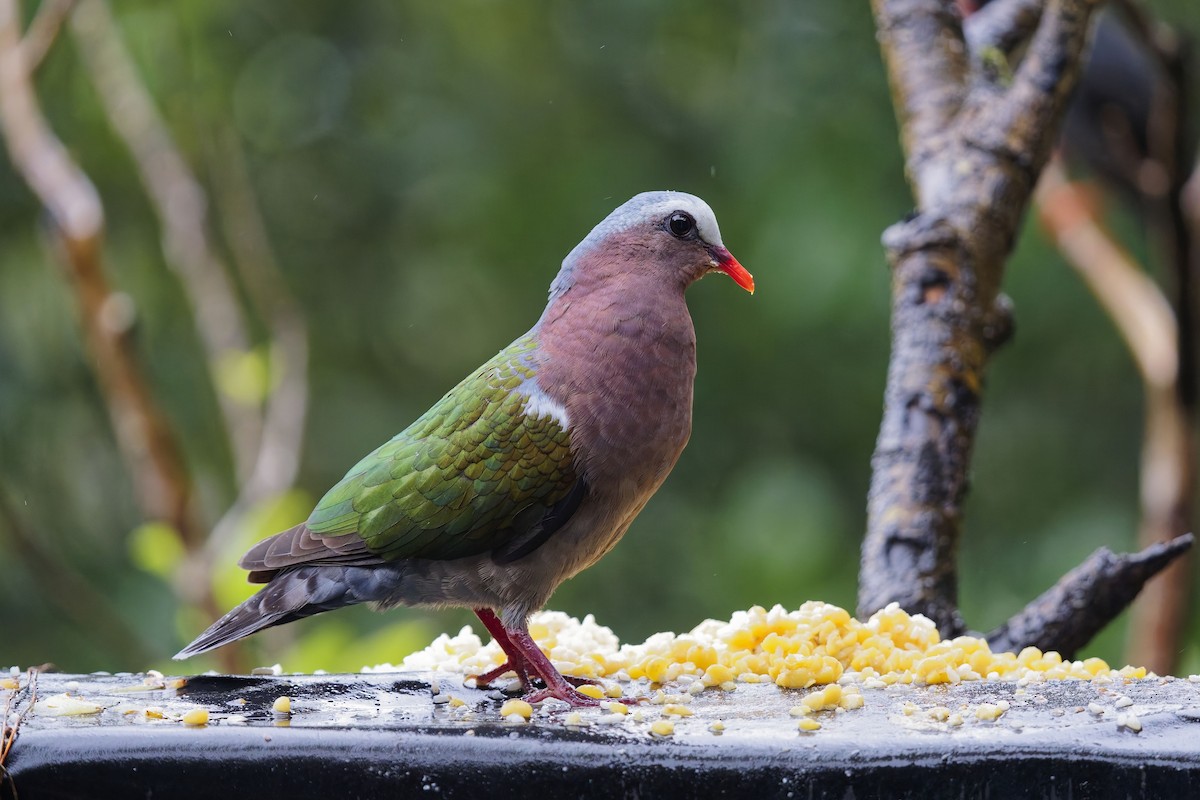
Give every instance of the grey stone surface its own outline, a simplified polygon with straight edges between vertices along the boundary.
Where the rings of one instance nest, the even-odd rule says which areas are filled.
[[[248,797],[505,796],[546,791],[556,797],[791,797],[806,798],[945,797],[1149,798],[1200,797],[1200,684],[1171,677],[1105,684],[1075,681],[1032,683],[978,682],[949,686],[864,689],[864,709],[813,714],[822,729],[804,734],[789,711],[809,693],[760,684],[684,697],[693,717],[663,717],[664,705],[644,703],[616,722],[602,710],[583,711],[583,726],[567,725],[568,708],[540,708],[528,724],[499,718],[500,695],[464,687],[459,675],[397,674],[302,676],[197,676],[180,686],[144,676],[40,675],[37,694],[43,699],[66,692],[104,707],[99,713],[56,717],[43,705],[26,719],[6,765],[9,775],[0,797]],[[196,728],[179,721],[186,710],[207,708],[209,723]],[[992,721],[976,718],[980,705],[1004,703],[1009,709]],[[661,717],[674,720],[674,735],[654,737],[650,724]],[[293,698],[290,717],[272,713],[272,704],[281,694]],[[961,726],[930,715],[936,706],[963,717]]]

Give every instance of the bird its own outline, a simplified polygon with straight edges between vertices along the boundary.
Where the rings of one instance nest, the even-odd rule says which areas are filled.
[[[691,433],[696,337],[684,294],[689,285],[710,272],[722,272],[752,295],[754,278],[724,246],[713,210],[702,199],[681,191],[639,193],[610,213],[565,257],[549,288],[547,305],[534,326],[478,368],[399,434],[359,461],[322,497],[306,521],[257,543],[238,561],[251,582],[266,586],[214,623],[174,657],[186,659],[273,626],[353,604],[368,603],[381,610],[401,606],[471,608],[506,655],[505,664],[475,678],[476,687],[486,687],[512,671],[532,704],[554,697],[575,707],[599,703],[576,687],[592,681],[562,676],[530,636],[527,622],[561,582],[593,564],[614,547],[677,462]]]

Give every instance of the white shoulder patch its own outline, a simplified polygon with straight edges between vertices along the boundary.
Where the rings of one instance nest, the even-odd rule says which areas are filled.
[[[569,429],[570,423],[569,416],[566,408],[546,394],[534,385],[528,385],[521,388],[529,390],[524,405],[524,411],[528,416],[536,418],[541,417],[549,417],[554,420],[565,430]]]

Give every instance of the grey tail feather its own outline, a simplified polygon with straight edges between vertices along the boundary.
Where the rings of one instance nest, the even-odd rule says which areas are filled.
[[[362,601],[349,591],[340,569],[309,567],[282,571],[276,575],[264,588],[220,618],[191,643],[174,656],[174,660],[182,660],[217,648],[250,635],[260,630],[289,622],[318,613]]]

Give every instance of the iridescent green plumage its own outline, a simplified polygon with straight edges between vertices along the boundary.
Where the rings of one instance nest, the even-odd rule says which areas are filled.
[[[506,348],[460,383],[404,431],[360,461],[321,500],[306,523],[308,530],[323,537],[358,533],[370,551],[386,561],[404,558],[452,559],[514,545],[531,534],[558,503],[568,497],[577,480],[571,456],[568,432],[552,414],[532,415],[526,411],[530,392],[535,390],[532,356],[537,343],[527,335]]]

